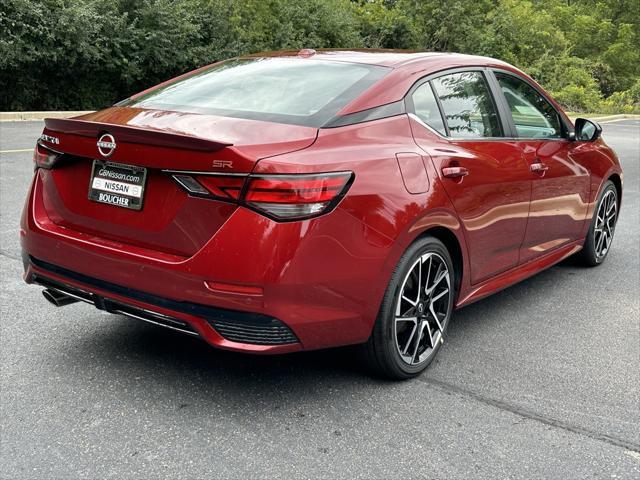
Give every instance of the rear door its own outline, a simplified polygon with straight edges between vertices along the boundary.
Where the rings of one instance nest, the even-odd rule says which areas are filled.
[[[510,72],[496,70],[493,73],[508,108],[509,118],[516,141],[530,170],[530,175],[533,181],[530,215],[521,252],[521,263],[530,260],[566,243],[578,239],[582,233],[586,215],[590,190],[590,176],[588,170],[574,160],[571,153],[575,142],[568,140],[567,129],[563,123],[559,114],[543,94],[522,78]]]
[[[408,110],[412,112],[412,129],[416,142],[431,156],[446,191],[463,225],[469,251],[471,283],[475,284],[517,265],[519,260],[519,250],[525,234],[531,191],[531,174],[518,145],[504,138],[508,126],[500,117],[487,80],[486,70],[479,68],[446,73],[418,84],[407,96]]]

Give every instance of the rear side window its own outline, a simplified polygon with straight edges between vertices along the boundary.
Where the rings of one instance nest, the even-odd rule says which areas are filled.
[[[484,76],[481,72],[462,72],[441,76],[431,81],[442,106],[451,137],[466,138],[501,137],[503,133],[495,104]]]
[[[509,107],[516,129],[517,136],[521,138],[562,138],[562,133],[561,123],[558,113],[545,98],[526,82],[508,74],[494,72]]]
[[[431,86],[429,82],[426,82],[415,90],[412,95],[411,98],[416,116],[425,123],[441,134],[446,136],[446,131],[442,117],[434,94]]]
[[[219,115],[317,127],[322,126],[340,110],[388,72],[389,68],[371,65],[295,58],[265,58],[259,59],[242,59],[225,62],[177,81],[129,102],[127,106]]]

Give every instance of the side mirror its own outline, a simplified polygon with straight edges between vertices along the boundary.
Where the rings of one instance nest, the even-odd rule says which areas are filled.
[[[575,122],[575,140],[580,141],[592,142],[596,140],[601,136],[602,128],[597,122],[583,118],[578,118]]]

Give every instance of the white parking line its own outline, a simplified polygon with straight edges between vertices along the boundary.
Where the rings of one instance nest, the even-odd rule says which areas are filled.
[[[23,149],[5,150],[0,150],[0,154],[7,153],[16,153],[31,152],[35,149],[31,148],[27,148],[29,149]]]
[[[632,458],[633,458],[638,461],[640,461],[640,452],[637,452],[632,450],[628,450],[624,452],[626,454]]]

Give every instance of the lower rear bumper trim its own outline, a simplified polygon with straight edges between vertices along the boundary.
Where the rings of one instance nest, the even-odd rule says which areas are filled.
[[[31,280],[32,282],[56,291],[75,299],[93,305],[97,308],[115,314],[120,314],[132,318],[194,336],[199,336],[198,332],[187,323],[180,320],[161,313],[131,305],[73,287],[38,274],[33,274]]]
[[[222,337],[229,341],[242,344],[272,346],[299,344],[299,340],[289,327],[278,319],[259,313],[235,311],[186,302],[176,301],[101,280],[25,255],[25,266],[32,265],[36,268],[26,280],[30,283],[35,283],[60,292],[109,312],[124,315],[192,335],[199,336],[199,332],[187,322],[171,316],[88,291],[92,287],[101,292],[112,293],[117,296],[167,311],[202,319]],[[86,286],[87,290],[47,277],[47,271],[58,278],[62,277]]]

